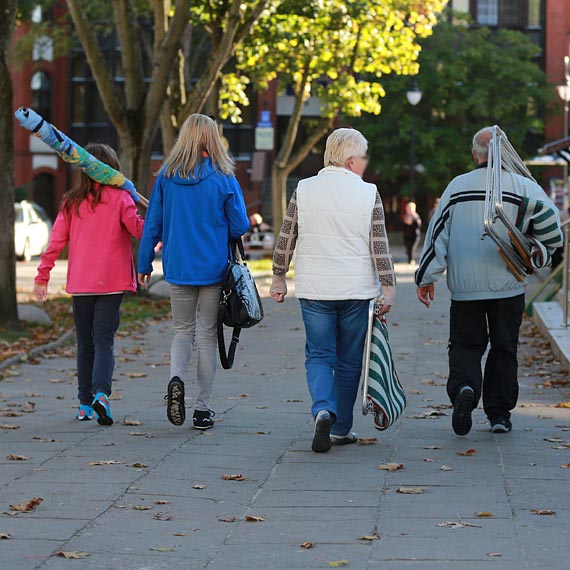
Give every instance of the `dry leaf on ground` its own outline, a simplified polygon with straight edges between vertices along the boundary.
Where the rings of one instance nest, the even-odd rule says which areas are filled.
[[[404,465],[399,463],[389,463],[385,464],[381,464],[376,468],[380,470],[393,471],[400,470],[404,468]]]
[[[152,508],[152,506],[144,505],[136,505],[132,507],[134,508],[132,509],[142,511],[151,510]]]
[[[314,543],[310,541],[307,541],[300,544],[300,547],[306,549],[310,549],[314,547]]]
[[[159,505],[171,504],[170,503],[170,501],[164,500],[158,500],[154,502],[154,504]]]
[[[368,438],[360,438],[357,440],[357,444],[360,445],[366,445],[377,444],[377,440],[378,441],[376,437],[372,437]]]
[[[20,425],[14,424],[0,424],[0,429],[11,430],[19,429],[20,427]]]
[[[95,461],[87,463],[87,465],[92,466],[101,466],[108,465],[121,464],[125,463],[123,461],[111,460],[102,460],[100,461]]]
[[[237,521],[236,517],[230,516],[221,516],[223,517],[218,517],[218,521],[221,522],[232,523]]]
[[[462,456],[471,456],[475,454],[477,450],[473,449],[469,449],[463,452],[457,452],[457,455]]]
[[[141,372],[129,372],[123,375],[127,376],[130,379],[137,378],[141,378],[146,377],[149,375],[147,373]]]
[[[442,465],[439,469],[442,471],[454,471],[454,468],[444,465]]]
[[[24,512],[29,512],[33,510],[40,504],[43,502],[43,498],[33,498],[24,504],[22,502],[16,505],[10,505],[10,508],[15,511]]]
[[[502,553],[492,552],[488,553],[487,552],[487,556],[492,557],[502,557],[503,555]]]
[[[339,567],[343,567],[349,564],[347,560],[338,560],[336,561],[332,561],[328,562],[329,567],[335,567],[335,568]]]
[[[128,435],[131,436],[137,436],[149,438],[153,438],[154,437],[152,433],[148,432],[129,432]]]
[[[122,422],[123,425],[128,426],[139,426],[143,423],[142,422],[138,420],[124,419]]]
[[[88,557],[90,555],[88,552],[80,551],[58,551],[54,553],[54,556],[57,556],[62,557],[68,559],[80,559]]]
[[[153,516],[154,519],[162,521],[168,521],[172,519],[172,516],[167,513],[163,512],[155,512]]]
[[[556,515],[556,513],[554,510],[544,509],[533,509],[530,511],[534,514],[539,515]]]
[[[484,511],[483,512],[479,512],[475,513],[476,516],[480,518],[485,518],[492,517],[494,516],[492,512]]]
[[[438,450],[443,449],[439,446],[434,445],[430,445],[428,446],[424,446],[423,449],[430,450]]]
[[[224,474],[222,477],[223,480],[234,481],[243,481],[244,479],[243,475],[241,474]]]
[[[136,462],[132,464],[131,467],[136,468],[145,468],[149,466],[145,464],[140,462]]]
[[[452,521],[447,521],[440,523],[436,523],[436,526],[441,527],[445,527],[454,529],[468,527],[483,528],[479,525],[478,525],[463,521],[464,522]]]
[[[561,465],[560,468],[565,469],[566,469],[570,468],[570,463],[566,463],[568,464]]]
[[[10,539],[11,537],[12,536],[8,533],[0,533],[0,540]]]
[[[51,443],[57,441],[54,439],[50,438],[46,438],[37,436],[33,436],[33,440],[45,443]]]
[[[169,547],[152,547],[148,550],[162,552],[174,552],[175,550],[175,548]]]
[[[547,442],[560,443],[563,443],[565,440],[563,438],[559,437],[550,437],[546,438],[542,438]]]
[[[381,540],[379,539],[381,538],[378,534],[374,534],[372,535],[365,535],[358,538],[358,540],[369,541]]]
[[[200,490],[205,488],[205,485],[200,484],[196,484],[191,487],[194,489]]]
[[[566,401],[568,402],[566,402],[559,403],[553,406],[556,408],[570,408],[570,401]]]
[[[31,459],[31,457],[22,455],[13,454],[9,454],[8,456],[7,454],[7,459],[14,461],[25,461]]]
[[[402,494],[421,494],[425,493],[425,488],[419,487],[401,487],[396,490],[397,493]]]
[[[245,520],[245,521],[250,522],[262,522],[266,520],[266,519],[260,516],[256,515],[246,515]]]

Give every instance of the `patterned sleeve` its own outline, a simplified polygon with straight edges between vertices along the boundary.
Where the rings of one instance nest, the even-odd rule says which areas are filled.
[[[296,190],[292,196],[282,225],[273,256],[273,274],[279,276],[285,276],[288,270],[292,258],[296,243],[298,234],[298,218]]]
[[[379,281],[382,286],[382,290],[386,304],[392,305],[395,297],[395,289],[396,281],[392,257],[386,231],[384,211],[379,193],[377,193],[372,216],[372,221],[370,233],[370,250]]]

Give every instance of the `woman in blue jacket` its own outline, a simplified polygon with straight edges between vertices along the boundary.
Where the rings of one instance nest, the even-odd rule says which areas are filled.
[[[192,420],[195,428],[204,430],[213,427],[213,413],[209,407],[216,368],[217,354],[216,324],[220,291],[227,267],[229,238],[239,238],[249,229],[249,222],[241,189],[233,173],[235,165],[233,160],[224,146],[215,121],[203,114],[193,114],[183,123],[178,139],[163,166],[153,187],[138,256],[138,281],[144,288],[149,284],[155,247],[162,240],[162,258],[165,280],[169,283],[174,327],[174,336],[171,346],[171,379],[168,386],[167,401],[167,415],[170,422],[180,427],[185,421],[184,383],[187,378],[192,346],[195,338],[198,355],[197,377],[199,390]]]

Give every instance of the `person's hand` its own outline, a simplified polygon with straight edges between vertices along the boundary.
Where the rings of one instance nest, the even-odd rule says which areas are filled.
[[[380,310],[379,308],[378,316],[381,316],[387,314],[391,309],[391,305],[383,304],[385,305],[381,305]]]
[[[142,274],[138,273],[137,276],[137,280],[140,286],[144,289],[147,290],[150,283],[151,278],[151,274]]]
[[[47,288],[48,288],[47,284],[40,284],[36,283],[34,284],[33,293],[39,302],[44,302],[47,298]]]
[[[278,303],[284,302],[285,297],[287,294],[287,286],[286,281],[284,276],[274,275],[272,281],[270,288],[270,295],[272,299]]]
[[[434,283],[430,283],[430,284],[417,288],[417,294],[418,300],[428,308],[435,297],[434,287]]]

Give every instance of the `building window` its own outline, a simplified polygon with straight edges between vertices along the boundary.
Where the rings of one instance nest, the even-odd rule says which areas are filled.
[[[498,25],[498,0],[478,0],[476,3],[476,23],[487,26],[494,26]]]
[[[34,73],[31,80],[32,100],[32,108],[48,121],[51,121],[52,87],[51,80],[48,74],[42,71]]]

